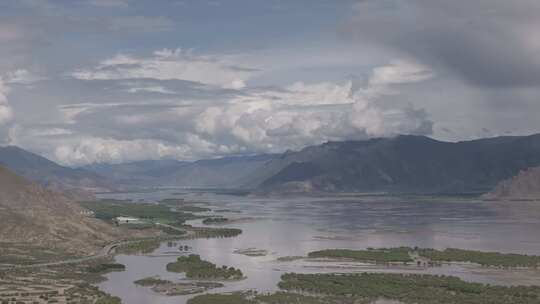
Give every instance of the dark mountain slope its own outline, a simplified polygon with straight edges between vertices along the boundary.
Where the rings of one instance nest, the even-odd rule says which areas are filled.
[[[393,138],[362,141],[332,142],[306,148],[298,152],[289,152],[265,164],[250,176],[251,186],[255,186],[262,191],[277,191],[298,188],[303,191],[372,191],[437,193],[444,192],[482,192],[487,191],[500,181],[514,175],[521,170],[533,166],[540,165],[540,135],[519,137],[503,137],[453,143],[437,141],[426,137],[416,136],[400,136]]]

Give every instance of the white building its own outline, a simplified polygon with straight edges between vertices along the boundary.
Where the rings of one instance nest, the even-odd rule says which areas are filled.
[[[143,222],[139,219],[134,217],[132,217],[118,216],[120,217],[116,217],[115,220],[118,224],[139,224]]]

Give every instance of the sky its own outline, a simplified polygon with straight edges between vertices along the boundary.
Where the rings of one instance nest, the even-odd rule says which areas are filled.
[[[446,141],[456,141],[506,135],[525,135],[540,132],[540,2],[536,0],[257,0],[1,0],[0,5],[0,145],[16,145],[67,166],[79,166],[95,163],[118,163],[152,159],[190,160],[261,153],[279,153],[329,141],[358,140],[407,134],[423,135]]]

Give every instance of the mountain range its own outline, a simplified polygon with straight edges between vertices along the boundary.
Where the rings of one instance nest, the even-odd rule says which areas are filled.
[[[453,143],[438,141],[424,136],[401,136],[360,141],[330,142],[321,145],[308,147],[297,152],[288,152],[269,161],[259,168],[248,178],[250,182],[249,186],[263,193],[302,192],[374,192],[421,193],[481,193],[491,190],[499,181],[512,177],[521,170],[540,165],[540,134],[528,136],[500,137]]]
[[[161,186],[201,188],[241,188],[246,184],[245,177],[250,175],[267,162],[277,156],[270,154],[262,154],[253,156],[237,156],[215,159],[201,160],[192,162],[172,160],[150,160],[119,164],[95,164],[86,166],[81,169],[92,172],[98,175],[106,177],[117,185],[127,186],[157,187]]]
[[[16,147],[0,147],[0,163],[22,176],[54,189],[74,189],[79,188],[94,190],[133,187],[160,187],[225,188],[244,189],[260,194],[342,192],[432,193],[487,193],[500,182],[510,178],[523,170],[540,165],[540,134],[526,136],[508,136],[457,142],[445,142],[422,136],[403,135],[390,138],[380,138],[356,141],[331,142],[307,147],[299,151],[289,151],[282,154],[267,154],[229,157],[191,162],[172,160],[150,160],[119,164],[95,164],[77,168],[63,167],[42,157]]]

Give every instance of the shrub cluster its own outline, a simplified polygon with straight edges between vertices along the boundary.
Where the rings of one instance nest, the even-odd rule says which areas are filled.
[[[243,274],[240,270],[233,267],[229,267],[225,266],[219,267],[212,263],[201,259],[199,255],[191,254],[192,255],[179,257],[176,262],[167,264],[167,270],[171,272],[182,272],[186,273],[186,277],[196,279],[204,279],[227,280],[238,280],[243,278]]]

